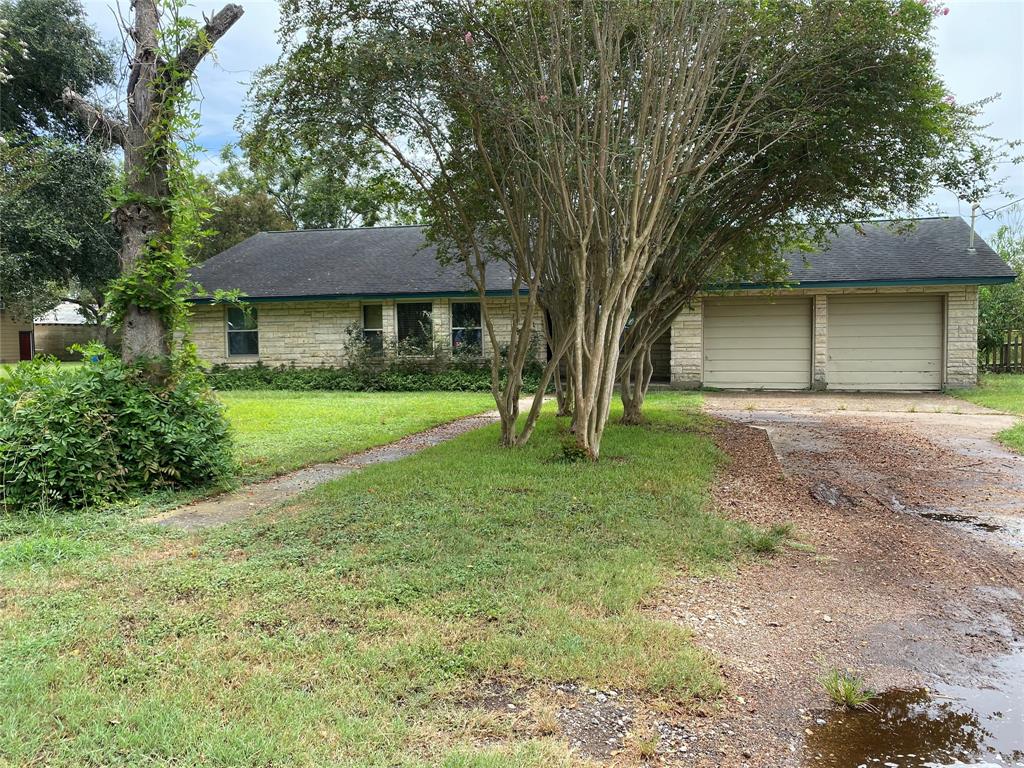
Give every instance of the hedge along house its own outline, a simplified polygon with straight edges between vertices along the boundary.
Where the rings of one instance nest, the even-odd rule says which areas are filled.
[[[977,378],[978,285],[1011,282],[1015,273],[979,238],[969,250],[970,227],[960,218],[918,219],[909,231],[899,232],[884,221],[843,227],[822,252],[786,254],[792,278],[787,287],[748,283],[705,292],[677,316],[654,350],[655,378],[681,388],[888,390],[933,390],[974,385]],[[206,291],[239,289],[254,308],[250,314],[197,297],[192,332],[201,356],[212,363],[313,366],[344,364],[349,335],[353,330],[371,344],[397,343],[402,346],[431,335],[447,347],[488,344],[480,326],[478,298],[459,265],[440,265],[418,226],[260,233],[218,255],[193,271]],[[499,329],[508,329],[511,309],[509,272],[494,267],[488,273],[488,305]]]

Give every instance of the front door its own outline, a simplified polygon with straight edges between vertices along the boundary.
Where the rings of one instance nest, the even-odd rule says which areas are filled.
[[[34,350],[33,331],[19,331],[19,359],[23,361],[32,359]]]

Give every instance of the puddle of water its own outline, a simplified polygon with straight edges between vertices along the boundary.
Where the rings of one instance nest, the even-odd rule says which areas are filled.
[[[997,658],[988,670],[990,677],[976,684],[942,685],[932,689],[889,690],[873,701],[874,711],[849,711],[833,710],[817,715],[825,723],[812,725],[805,746],[805,765],[827,768],[907,768],[914,766],[933,768],[1016,768],[1024,765],[1024,652]]]
[[[987,532],[993,533],[998,532],[1003,530],[1003,526],[977,518],[973,516],[961,514],[938,512],[926,512],[917,513],[923,518],[940,522],[963,525]]]

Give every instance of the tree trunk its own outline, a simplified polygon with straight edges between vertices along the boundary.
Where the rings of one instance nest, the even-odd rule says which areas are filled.
[[[198,35],[184,44],[171,61],[160,61],[160,5],[158,0],[132,0],[133,18],[127,37],[134,43],[127,86],[127,120],[123,123],[68,89],[62,94],[65,105],[91,129],[124,151],[125,201],[113,212],[113,221],[121,235],[119,262],[122,279],[133,276],[147,260],[161,260],[172,246],[170,213],[171,191],[168,179],[168,158],[176,138],[170,126],[173,99],[187,87],[199,62],[244,12],[239,5],[229,4],[208,20]],[[125,303],[121,337],[122,358],[127,364],[148,360],[155,375],[168,372],[172,335],[164,312],[143,306],[129,295]],[[139,282],[152,284],[131,286],[144,294],[148,288],[156,295],[165,289],[165,273],[157,267],[154,277],[145,274]]]
[[[645,422],[643,415],[643,405],[653,372],[653,366],[650,347],[645,346],[643,350],[637,353],[630,365],[623,373],[621,383],[621,398],[623,405],[623,415],[620,422],[625,425],[639,425]]]

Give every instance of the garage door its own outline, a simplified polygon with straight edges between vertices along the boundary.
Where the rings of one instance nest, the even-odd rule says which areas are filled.
[[[810,385],[812,348],[811,301],[803,298],[768,299],[754,298],[724,298],[704,300],[704,384],[711,387],[765,389],[807,389]]]
[[[942,387],[943,302],[939,296],[896,295],[872,297],[829,297],[828,302],[828,384],[830,389],[873,390],[934,390]]]

